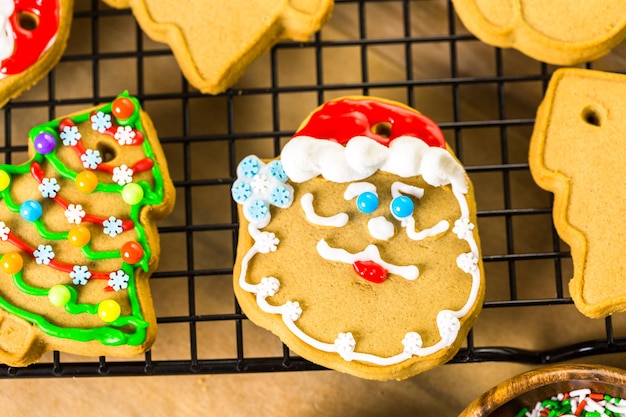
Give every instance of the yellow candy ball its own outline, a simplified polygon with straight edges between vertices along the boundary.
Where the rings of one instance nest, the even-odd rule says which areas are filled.
[[[5,171],[4,170],[0,170],[0,191],[4,191],[10,184],[11,178],[9,174]]]
[[[9,252],[5,254],[0,258],[0,266],[2,270],[8,274],[15,274],[21,271],[23,267],[23,258],[19,253],[15,252]]]
[[[77,189],[82,192],[87,194],[93,192],[97,188],[98,184],[98,179],[95,173],[88,171],[83,171],[78,173],[76,177],[75,182]]]
[[[113,300],[103,300],[98,306],[98,314],[101,320],[105,322],[110,323],[118,319],[121,313],[121,308],[119,304]]]
[[[68,235],[68,241],[74,246],[79,248],[84,246],[88,244],[91,238],[90,231],[86,226],[82,225],[77,226],[73,227],[69,230]]]

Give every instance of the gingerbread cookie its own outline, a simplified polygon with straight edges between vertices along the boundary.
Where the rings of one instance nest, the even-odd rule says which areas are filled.
[[[218,1],[210,0],[181,1],[173,0],[105,0],[111,7],[124,8],[130,7],[144,32],[155,41],[169,44],[183,73],[189,82],[203,93],[218,94],[233,85],[254,60],[281,39],[305,41],[328,20],[333,8],[333,0],[260,0],[253,3],[241,0]]]
[[[150,347],[156,335],[156,321],[147,279],[157,266],[159,255],[159,242],[155,221],[172,211],[174,201],[174,189],[168,173],[166,162],[151,121],[134,97],[123,93],[111,103],[41,125],[31,129],[29,145],[31,159],[23,165],[0,165],[0,343],[0,361],[13,366],[21,366],[37,361],[46,350],[57,350],[91,356],[110,355],[126,357],[142,353]]]
[[[458,160],[454,157],[437,125],[419,112],[395,102],[365,97],[349,97],[330,101],[314,111],[285,146],[278,159],[263,161],[252,155],[240,161],[231,196],[239,205],[240,232],[234,275],[235,294],[243,310],[252,321],[276,333],[295,353],[321,365],[368,379],[404,379],[450,360],[460,347],[483,305],[484,281],[472,184]]]
[[[624,97],[626,93],[626,75],[581,69],[561,69],[554,73],[539,109],[530,145],[529,161],[532,175],[539,186],[554,193],[553,218],[560,237],[570,245],[573,262],[573,277],[569,283],[570,294],[579,310],[585,315],[595,318],[603,317],[615,312],[626,311],[626,279],[622,257],[626,250],[626,242],[621,236],[626,227],[622,219],[622,209],[626,188],[620,179],[626,172],[626,152],[621,140],[626,133],[623,122],[626,112]]]
[[[0,32],[0,106],[4,106],[7,101],[18,96],[45,76],[59,61],[65,49],[70,31],[73,9],[73,0],[0,0],[0,24],[2,28]]]
[[[528,0],[453,0],[455,9],[466,28],[483,42],[499,47],[507,48],[512,47],[537,60],[558,65],[574,65],[596,59],[606,54],[626,37],[626,3],[612,0],[562,0],[552,1]]]

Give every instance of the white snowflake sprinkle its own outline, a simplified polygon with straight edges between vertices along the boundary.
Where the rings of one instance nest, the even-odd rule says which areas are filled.
[[[118,270],[109,274],[108,284],[113,290],[118,291],[122,289],[126,289],[128,286],[129,276],[122,270]]]
[[[0,240],[4,241],[8,240],[8,236],[10,232],[10,229],[4,222],[0,221]]]
[[[87,213],[85,212],[80,204],[69,204],[67,208],[64,213],[67,219],[70,224],[80,224]]]
[[[113,173],[112,177],[113,181],[120,185],[124,185],[132,182],[133,176],[133,170],[123,163],[120,167],[116,167],[113,169]]]
[[[462,254],[457,257],[457,266],[462,270],[467,273],[473,273],[477,271],[478,267],[478,258],[471,252]]]
[[[470,239],[474,236],[472,232],[474,228],[474,224],[470,223],[469,219],[466,217],[464,217],[457,220],[456,221],[452,231],[456,234],[459,239],[463,239],[465,240]]]
[[[255,237],[255,245],[260,253],[266,254],[270,252],[275,252],[280,241],[275,235],[274,233],[270,232],[263,232],[256,236]]]
[[[270,181],[267,175],[263,174],[256,174],[250,182],[250,186],[255,193],[265,193],[269,190],[270,186]]]
[[[135,131],[133,130],[131,126],[118,126],[118,127],[114,135],[114,137],[120,145],[130,145],[135,137],[136,135]]]
[[[65,126],[60,134],[60,138],[61,138],[65,146],[75,146],[82,137],[78,130],[77,126]]]
[[[436,320],[439,331],[443,342],[445,346],[449,346],[455,341],[457,336],[460,329],[460,322],[458,318],[454,316],[454,313],[448,310],[443,310],[438,313]]]
[[[46,265],[50,264],[50,262],[55,256],[53,251],[51,245],[46,245],[40,244],[37,249],[33,253],[37,264],[42,264]]]
[[[95,114],[91,116],[92,129],[98,131],[99,133],[103,133],[112,126],[111,115],[104,113],[100,111]]]
[[[96,169],[103,161],[99,151],[98,150],[86,149],[84,154],[81,155],[81,160],[83,164],[84,168],[92,169]]]
[[[91,272],[89,271],[87,266],[83,266],[75,265],[72,270],[69,274],[72,279],[75,285],[85,285],[91,277]]]
[[[284,310],[282,314],[285,318],[291,321],[295,321],[299,319],[302,314],[302,310],[298,302],[287,301],[284,305]]]
[[[339,333],[338,337],[335,339],[334,344],[338,354],[343,358],[348,361],[350,361],[353,353],[356,346],[356,342],[351,332],[345,333]]]
[[[279,289],[280,285],[279,280],[274,277],[263,277],[260,282],[257,286],[257,295],[264,298],[270,297],[276,294]]]
[[[108,219],[103,222],[104,229],[104,233],[112,237],[114,237],[123,232],[122,224],[122,220],[118,219],[111,215]]]
[[[418,333],[414,332],[407,333],[402,341],[404,348],[404,352],[414,355],[419,351],[423,344],[422,338]]]
[[[44,198],[54,198],[57,194],[60,189],[60,186],[55,178],[43,178],[41,183],[38,188]]]

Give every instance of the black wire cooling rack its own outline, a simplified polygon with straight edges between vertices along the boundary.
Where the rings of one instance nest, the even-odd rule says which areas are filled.
[[[282,42],[254,63],[234,88],[218,96],[204,96],[185,83],[169,49],[146,38],[128,10],[114,10],[95,0],[77,0],[70,45],[58,67],[42,82],[2,109],[5,143],[0,149],[8,164],[26,159],[26,136],[30,126],[113,98],[123,89],[138,97],[154,120],[171,166],[178,199],[174,215],[159,225],[165,248],[160,267],[152,279],[160,336],[152,351],[134,360],[80,358],[55,352],[27,368],[0,367],[0,377],[198,374],[316,370],[322,368],[293,354],[274,337],[250,324],[237,306],[230,285],[237,235],[236,210],[229,193],[237,162],[252,148],[273,157],[308,112],[327,99],[346,94],[378,95],[402,101],[423,111],[438,122],[475,184],[488,291],[482,314],[453,363],[497,361],[543,364],[626,351],[626,341],[621,314],[602,320],[588,320],[576,311],[566,289],[572,266],[568,250],[552,228],[550,195],[536,187],[530,176],[526,155],[536,110],[553,68],[510,50],[502,50],[485,45],[464,30],[449,1],[367,0],[337,0],[332,21],[308,43]],[[597,68],[620,71],[619,61],[609,57],[592,64]],[[257,337],[274,347],[256,351]]]

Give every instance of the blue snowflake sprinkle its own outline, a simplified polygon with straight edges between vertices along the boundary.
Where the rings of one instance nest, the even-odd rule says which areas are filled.
[[[286,182],[288,178],[280,161],[273,161],[268,164],[268,166],[269,172],[271,176],[281,181],[282,182]]]
[[[259,173],[260,169],[260,166],[258,158],[252,156],[248,156],[240,162],[238,169],[241,170],[242,174],[246,177],[251,178],[255,175]]]
[[[271,195],[271,204],[280,207],[284,207],[290,205],[291,201],[291,192],[286,187],[282,186],[277,186],[279,187],[274,188]]]
[[[232,196],[235,201],[240,204],[244,203],[247,199],[251,197],[252,193],[251,185],[238,180],[234,182],[234,183],[231,189]]]
[[[269,208],[265,202],[260,200],[252,201],[247,210],[252,219],[256,220],[260,220],[267,216],[269,212]]]

